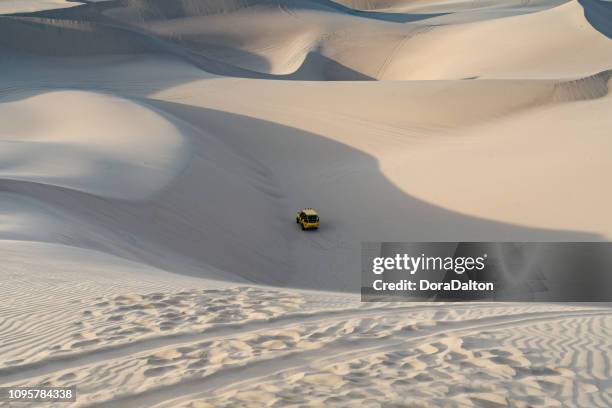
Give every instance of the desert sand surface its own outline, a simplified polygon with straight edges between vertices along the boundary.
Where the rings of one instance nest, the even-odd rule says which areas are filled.
[[[78,386],[78,401],[61,407],[366,406],[453,407],[608,407],[612,405],[612,310],[605,304],[440,303],[360,303],[360,243],[366,241],[609,241],[612,236],[612,159],[612,3],[601,0],[464,1],[436,0],[117,0],[102,1],[0,0],[0,309],[0,386],[34,385]],[[323,222],[319,231],[304,233],[293,222],[296,209],[317,207]]]

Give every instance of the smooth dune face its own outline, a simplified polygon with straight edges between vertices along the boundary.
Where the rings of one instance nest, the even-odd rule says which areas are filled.
[[[612,139],[612,3],[597,0],[471,1],[439,0],[145,0],[70,2],[0,0],[0,315],[0,386],[38,384],[79,387],[79,399],[69,406],[145,407],[272,406],[534,406],[610,407],[611,317],[608,305],[484,304],[360,304],[361,241],[608,241],[612,235],[610,182]],[[294,221],[297,208],[316,207],[323,223],[317,232],[302,232]]]
[[[583,7],[577,1],[501,2],[437,2],[430,1],[364,2],[300,1],[167,2],[145,0],[106,10],[105,15],[129,25],[144,28],[195,52],[211,56],[222,61],[264,74],[289,75],[297,79],[350,80],[383,79],[387,80],[489,78],[553,78],[589,75],[609,68],[610,45],[608,39],[586,22]],[[571,50],[581,53],[578,59]]]
[[[509,2],[506,9],[515,12],[484,19],[491,5],[455,13],[458,4],[418,2],[436,8],[435,16],[400,24],[387,15],[362,14],[323,3],[300,2],[288,8],[273,8],[270,3],[224,5],[202,2],[171,5],[148,1],[88,6],[116,21],[112,24],[75,9],[6,20],[0,28],[46,41],[43,52],[36,54],[36,41],[9,42],[3,79],[3,174],[8,190],[51,205],[73,217],[71,234],[33,234],[35,239],[82,245],[170,268],[177,261],[192,274],[208,275],[209,265],[228,274],[266,283],[344,289],[357,287],[350,271],[358,267],[356,253],[359,241],[382,239],[601,239],[610,236],[606,213],[610,198],[602,186],[607,168],[608,72],[585,77],[581,74],[603,69],[609,44],[600,23],[591,26],[587,17],[590,3],[538,3],[536,13]],[[511,79],[458,81],[306,82],[224,78],[223,72],[289,80],[292,72],[307,72],[310,78],[346,77],[337,65],[343,56],[407,75],[411,71],[402,65],[404,46],[428,50],[481,31],[485,47],[463,47],[456,41],[449,51],[418,65],[424,74],[444,78],[463,78],[468,69],[452,60],[466,53],[478,53],[479,58],[464,58],[476,71],[492,68],[487,57],[505,71],[491,76]],[[278,214],[290,214],[304,203],[323,207],[331,222],[316,240],[300,236]],[[261,40],[260,61],[277,67],[266,73],[226,56],[233,52],[223,38],[233,38],[244,50]],[[486,44],[509,37],[508,32],[533,35],[528,47],[496,48],[508,56],[492,53]],[[565,41],[539,42],[536,21]],[[388,38],[412,30],[422,30],[399,48]],[[286,66],[285,46],[265,48],[269,38],[296,48]],[[102,201],[106,198],[143,201],[140,208]],[[440,30],[456,30],[442,37],[429,48],[430,37]],[[317,40],[318,59],[301,52]],[[430,19],[452,19],[442,26],[422,26]],[[338,59],[321,60],[325,49],[334,49]],[[87,205],[79,205],[78,192],[88,193]],[[54,47],[63,50],[61,58],[48,58]],[[359,38],[378,44],[374,54]],[[549,148],[557,140],[564,140],[562,151]],[[354,69],[350,75],[365,75],[371,71]],[[84,90],[79,93],[60,89],[75,86]],[[369,222],[353,222],[366,212]],[[245,212],[257,213],[257,217],[236,217]],[[78,227],[84,218],[89,220],[87,228]],[[200,70],[211,66],[216,76]],[[124,99],[144,98],[144,104]],[[55,185],[69,191],[52,191]],[[75,119],[64,120],[69,111]]]
[[[387,68],[384,75],[384,79],[455,79],[476,77],[481,78],[567,78],[590,75],[610,68],[610,41],[590,25],[585,23],[582,6],[577,2],[569,2],[554,8],[531,14],[514,16],[498,20],[481,21],[462,25],[440,27],[430,31],[417,41],[408,41]],[[513,33],[503,36],[498,33]]]
[[[51,92],[4,104],[0,114],[0,135],[2,168],[0,174],[2,178],[55,185],[102,196],[132,200],[146,198],[156,193],[172,180],[185,166],[189,156],[189,136],[158,112],[125,99],[89,92],[58,91]]]

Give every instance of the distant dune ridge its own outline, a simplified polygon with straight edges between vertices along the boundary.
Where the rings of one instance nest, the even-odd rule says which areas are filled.
[[[426,7],[413,14],[388,8],[379,12],[367,12],[359,10],[390,4],[383,2],[341,4],[328,0],[205,0],[144,0],[120,1],[114,0],[65,9],[46,11],[8,21],[1,27],[4,46],[28,52],[78,56],[91,54],[160,52],[173,54],[216,74],[247,77],[318,80],[424,79],[458,79],[472,77],[537,77],[585,75],[597,64],[600,71],[608,68],[605,50],[608,42],[604,35],[611,24],[601,16],[612,13],[609,6],[596,0],[586,0],[582,2],[538,1],[520,6],[521,2],[481,2],[469,13],[451,2],[448,13],[442,7],[444,3],[433,2],[435,12],[428,13]],[[573,34],[564,42],[549,42],[549,36],[566,35],[568,28]],[[429,2],[391,2],[397,7],[419,5],[423,7]],[[574,58],[567,48],[583,49],[583,58]],[[502,31],[514,34],[503,39],[490,34]],[[576,24],[585,17],[594,22],[593,26]],[[24,39],[17,44],[8,40],[17,36]]]
[[[612,237],[611,142],[612,3],[599,0],[466,1],[436,0],[127,0],[68,2],[55,0],[0,1],[0,297],[0,385],[43,384],[80,387],[76,406],[149,407],[319,404],[329,406],[404,404],[410,406],[612,406],[610,353],[612,322],[608,305],[466,304],[361,304],[358,297],[361,241],[607,241]],[[301,232],[293,218],[301,207],[316,207],[323,222],[318,232]]]

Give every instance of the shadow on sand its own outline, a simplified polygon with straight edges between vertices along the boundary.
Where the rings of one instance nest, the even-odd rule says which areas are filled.
[[[89,18],[95,15],[99,15],[104,11],[115,8],[137,8],[140,15],[145,18],[154,16],[164,18],[179,18],[196,15],[214,15],[255,6],[265,6],[282,9],[290,13],[294,10],[314,10],[333,11],[358,17],[396,23],[408,23],[450,14],[445,12],[439,13],[423,14],[371,11],[354,9],[331,0],[201,0],[194,5],[187,2],[156,0],[150,0],[134,2],[127,0],[115,0],[98,2],[70,0],[84,4],[67,9],[46,10],[34,13],[17,13],[13,15],[32,15],[56,18]]]
[[[11,51],[16,59],[18,56],[79,57],[125,55],[166,54],[185,61],[207,73],[215,75],[257,79],[307,80],[328,81],[369,81],[374,79],[315,51],[309,52],[300,68],[296,72],[281,75],[267,73],[271,67],[268,60],[258,55],[237,48],[223,47],[223,53],[243,61],[248,67],[230,63],[216,57],[214,52],[209,54],[204,50],[193,50],[183,44],[151,34],[142,29],[96,23],[34,17],[0,17],[0,49],[4,48],[0,59],[7,59]],[[257,71],[249,67],[258,67]]]
[[[585,17],[594,28],[601,33],[611,39],[612,39],[612,2],[606,2],[599,0],[577,0],[583,6]]]
[[[359,243],[366,241],[602,241],[604,237],[585,232],[556,230],[522,226],[456,213],[418,199],[397,188],[380,170],[377,159],[359,150],[307,131],[246,116],[171,102],[144,100],[148,104],[205,131],[195,135],[192,160],[186,169],[164,190],[149,200],[136,202],[107,198],[51,185],[5,179],[0,180],[0,190],[30,197],[62,209],[77,220],[86,220],[87,232],[76,230],[73,236],[62,236],[62,243],[106,252],[177,273],[201,276],[211,267],[257,283],[341,291],[357,291],[359,287]],[[325,227],[315,234],[304,234],[296,228],[292,218],[296,203],[306,201],[317,207],[325,218]],[[254,218],[238,216],[253,213],[254,202],[264,206]],[[358,168],[357,172],[338,172],[338,164]],[[520,205],[528,208],[539,204],[524,196]],[[230,152],[238,161],[228,163],[224,152]],[[228,181],[242,179],[242,185]],[[233,179],[223,180],[231,172]]]

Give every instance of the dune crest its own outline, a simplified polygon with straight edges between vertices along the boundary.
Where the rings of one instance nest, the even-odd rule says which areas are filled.
[[[610,94],[610,86],[612,78],[612,70],[607,70],[591,76],[571,81],[568,81],[557,84],[554,91],[553,100],[558,102],[571,101],[586,100],[602,98]]]
[[[576,2],[544,1],[536,5],[511,3],[507,5],[481,4],[473,9],[455,9],[456,4],[423,2],[417,12],[393,8],[373,12],[358,11],[359,5],[344,5],[330,1],[302,0],[297,2],[236,0],[231,2],[186,0],[174,2],[141,0],[122,3],[97,3],[69,9],[36,13],[7,20],[0,28],[6,38],[20,36],[38,39],[17,46],[34,53],[69,53],[76,56],[116,53],[160,53],[173,55],[213,74],[252,78],[332,81],[345,80],[402,80],[486,78],[547,78],[584,76],[609,69],[610,43],[605,35],[608,25],[597,15],[612,15],[610,8],[594,1]],[[581,58],[574,58],[566,49],[581,49]],[[53,48],[58,42],[71,45],[57,50]],[[14,48],[15,44],[5,40],[4,46]],[[564,40],[551,43],[550,36]]]
[[[0,178],[56,185],[102,196],[132,200],[143,199],[155,194],[171,181],[186,165],[189,158],[189,138],[184,125],[173,123],[164,115],[125,99],[90,92],[72,91],[59,91],[46,93],[15,102],[4,103],[0,112],[0,137],[2,166],[0,170]]]

